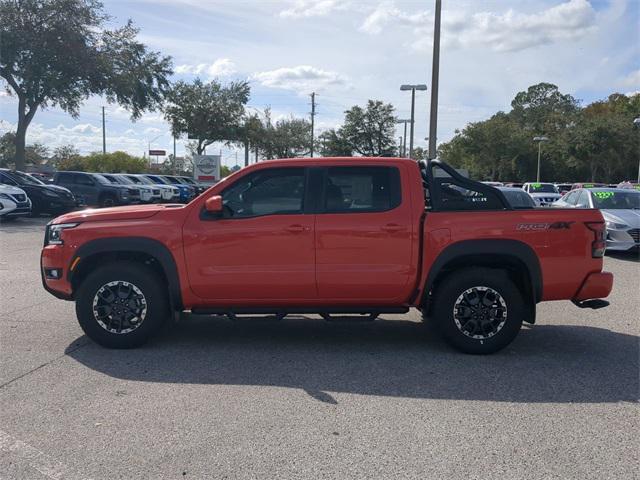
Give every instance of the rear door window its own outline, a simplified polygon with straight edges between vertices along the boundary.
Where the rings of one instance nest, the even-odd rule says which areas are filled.
[[[324,189],[324,205],[323,212],[328,213],[344,213],[381,212],[393,209],[401,204],[401,194],[400,175],[397,167],[373,167],[328,167]]]

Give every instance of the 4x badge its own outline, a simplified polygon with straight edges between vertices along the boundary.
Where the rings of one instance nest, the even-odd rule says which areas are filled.
[[[548,223],[536,223],[522,224],[518,224],[516,230],[534,231],[538,231],[552,229],[556,230],[565,229],[570,229],[571,224],[576,223],[572,221],[558,221],[560,222]]]

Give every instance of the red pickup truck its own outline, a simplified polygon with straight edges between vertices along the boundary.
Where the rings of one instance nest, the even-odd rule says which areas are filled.
[[[58,217],[47,226],[41,260],[43,287],[60,299],[75,300],[78,322],[89,337],[105,347],[128,348],[144,344],[174,313],[187,310],[201,314],[224,314],[232,318],[242,314],[269,314],[280,318],[290,313],[317,313],[326,318],[375,318],[378,314],[407,312],[412,306],[421,310],[425,320],[434,322],[448,343],[467,353],[492,353],[506,346],[515,338],[523,321],[534,323],[537,302],[567,299],[581,307],[598,308],[608,305],[603,299],[612,289],[613,275],[602,271],[605,245],[603,218],[597,209],[513,209],[499,189],[467,179],[442,162],[427,163],[395,158],[316,158],[266,161],[249,166],[221,181],[187,205],[146,205],[79,211]]]

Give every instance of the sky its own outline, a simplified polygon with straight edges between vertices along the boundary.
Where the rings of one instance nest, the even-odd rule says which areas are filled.
[[[311,92],[316,92],[316,135],[342,123],[344,110],[372,99],[394,104],[398,118],[410,118],[410,93],[398,90],[402,83],[425,83],[430,90],[434,0],[104,0],[105,10],[111,15],[110,26],[122,25],[130,18],[140,29],[139,38],[151,49],[172,57],[174,66],[173,80],[248,80],[251,86],[250,110],[271,107],[273,119],[309,116]],[[628,93],[640,91],[640,0],[443,0],[438,131],[438,142],[446,141],[468,123],[486,119],[499,110],[508,111],[514,94],[542,81],[557,84],[562,92],[571,94],[586,104],[606,97],[613,92]],[[71,143],[83,153],[102,150],[101,107],[106,106],[107,151],[123,150],[141,157],[148,147],[172,151],[172,136],[160,112],[149,112],[134,123],[119,105],[110,105],[98,96],[87,99],[77,120],[55,107],[37,113],[29,129],[27,143],[39,142],[50,148]],[[430,95],[429,91],[416,93],[415,145],[426,146]],[[0,95],[0,134],[16,128],[17,100],[3,91]],[[214,144],[207,153],[222,153],[224,165],[243,164],[243,151]],[[185,139],[177,140],[177,155],[185,153]]]

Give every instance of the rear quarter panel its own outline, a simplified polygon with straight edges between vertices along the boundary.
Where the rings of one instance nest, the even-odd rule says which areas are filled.
[[[592,258],[591,249],[594,233],[586,227],[585,222],[602,222],[603,218],[599,210],[587,209],[555,209],[511,210],[509,211],[440,212],[427,213],[424,229],[425,240],[422,270],[423,275],[421,291],[423,291],[429,269],[441,253],[449,246],[455,243],[470,240],[493,239],[505,239],[519,241],[529,246],[539,259],[542,276],[542,301],[574,298],[589,273],[602,271],[603,262],[602,258]]]

